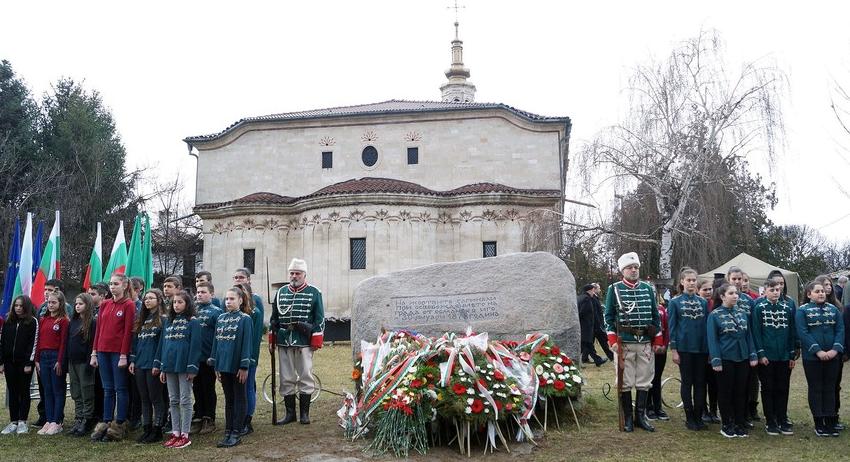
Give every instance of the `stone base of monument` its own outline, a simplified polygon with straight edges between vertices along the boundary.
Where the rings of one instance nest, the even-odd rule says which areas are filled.
[[[360,350],[361,340],[372,341],[384,330],[411,330],[430,336],[439,336],[446,332],[464,333],[469,326],[476,332],[488,332],[491,338],[522,341],[527,333],[546,333],[572,358],[578,358],[580,351],[580,329],[576,303],[575,280],[565,263],[549,252],[511,254],[459,262],[441,263],[380,275],[364,280],[355,288],[351,318],[351,338],[354,355]]]

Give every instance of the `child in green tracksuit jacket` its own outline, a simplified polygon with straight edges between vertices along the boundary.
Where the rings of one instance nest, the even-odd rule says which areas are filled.
[[[793,435],[793,430],[787,421],[787,409],[791,371],[795,367],[796,341],[796,333],[793,307],[781,299],[781,288],[779,282],[768,279],[765,284],[765,296],[755,300],[751,322],[754,343],[759,360],[758,373],[761,384],[762,405],[766,423],[766,432],[770,435]]]
[[[166,383],[168,388],[172,426],[172,436],[164,445],[169,448],[183,448],[191,444],[189,437],[192,413],[192,379],[198,374],[201,351],[201,341],[200,324],[194,317],[194,306],[191,297],[184,291],[180,291],[174,297],[161,337],[155,360],[162,372],[160,376],[162,383]]]
[[[220,447],[231,447],[240,443],[243,435],[245,417],[247,410],[247,395],[246,384],[251,361],[253,334],[253,321],[248,313],[251,309],[248,295],[236,286],[227,291],[225,299],[226,312],[219,316],[216,323],[216,331],[212,348],[212,354],[208,361],[215,369],[222,386],[225,398],[225,436],[216,446]]]

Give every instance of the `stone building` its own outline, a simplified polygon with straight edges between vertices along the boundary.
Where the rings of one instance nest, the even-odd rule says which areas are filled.
[[[203,267],[213,273],[216,285],[225,286],[235,268],[245,265],[252,269],[255,290],[265,295],[267,284],[285,281],[288,262],[294,257],[305,258],[309,266],[308,280],[323,290],[327,317],[348,317],[352,292],[359,282],[374,275],[436,262],[464,260],[526,250],[555,250],[560,240],[557,212],[562,212],[571,124],[569,118],[538,116],[504,104],[474,103],[475,87],[467,80],[470,71],[462,65],[462,42],[456,37],[452,44],[452,66],[446,71],[447,81],[441,88],[442,101],[411,101],[401,100],[244,118],[216,134],[188,137],[184,140],[197,158],[196,213],[203,219]],[[244,181],[217,181],[236,172],[244,172]]]

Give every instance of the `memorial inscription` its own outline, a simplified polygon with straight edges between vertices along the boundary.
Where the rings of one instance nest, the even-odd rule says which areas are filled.
[[[422,325],[450,322],[467,322],[500,319],[498,297],[495,292],[481,292],[438,296],[398,297],[392,297],[394,320],[394,324],[401,326]]]

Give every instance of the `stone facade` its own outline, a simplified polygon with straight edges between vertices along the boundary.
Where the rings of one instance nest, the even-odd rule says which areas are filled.
[[[204,268],[214,275],[213,284],[225,288],[234,269],[243,265],[243,249],[255,249],[256,272],[252,279],[257,291],[265,294],[270,283],[279,284],[286,280],[287,265],[292,258],[304,258],[308,263],[308,280],[323,291],[327,317],[349,317],[354,288],[364,279],[389,272],[435,263],[481,258],[485,241],[496,242],[498,255],[530,250],[524,237],[536,224],[532,211],[540,207],[522,206],[476,205],[446,208],[411,205],[364,205],[327,207],[289,214],[255,214],[250,212],[218,218],[204,218]],[[366,238],[366,269],[350,269],[350,242],[352,238]],[[555,208],[557,201],[548,198],[549,208]],[[270,282],[266,272],[266,258],[269,262]],[[203,211],[201,216],[214,216]]]
[[[244,265],[245,250],[254,249],[254,290],[265,297],[270,283],[285,282],[288,263],[294,256],[308,261],[308,280],[323,291],[327,317],[349,317],[354,287],[368,277],[427,264],[482,258],[484,242],[495,242],[498,255],[523,251],[556,249],[560,238],[557,216],[562,210],[570,119],[538,116],[499,104],[392,101],[367,105],[246,118],[219,133],[184,139],[197,152],[198,168],[195,212],[203,219],[204,241],[203,268],[212,272],[215,286],[227,287],[233,270]],[[366,269],[351,269],[351,239],[366,239]],[[367,167],[360,154],[367,145],[378,149],[377,163]],[[333,152],[332,168],[322,167],[322,152]],[[408,148],[418,148],[418,164],[408,164]]]

